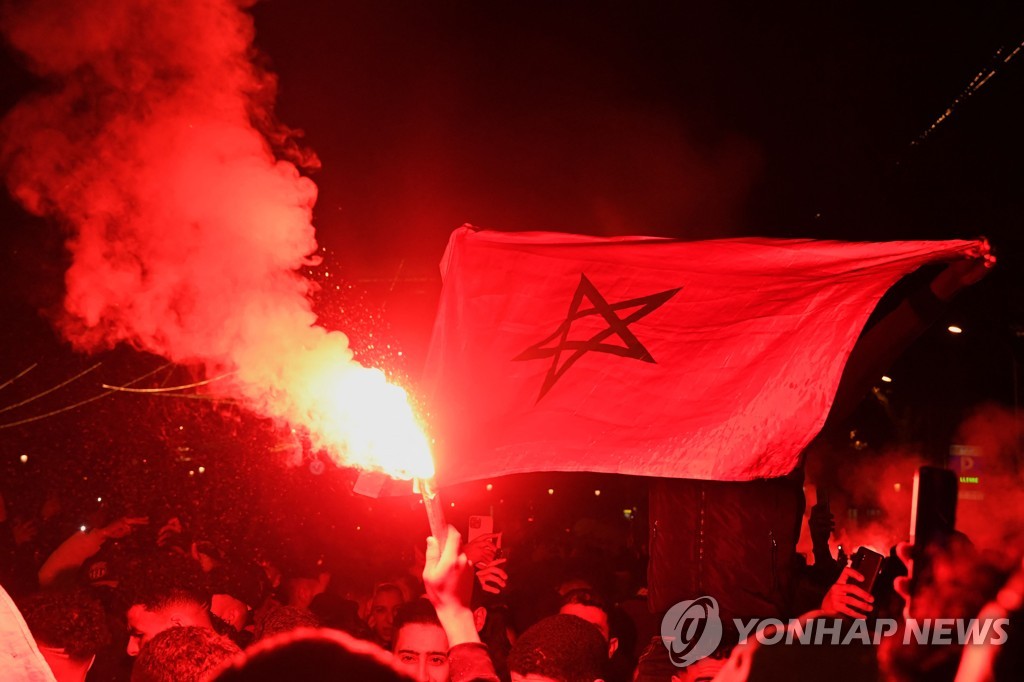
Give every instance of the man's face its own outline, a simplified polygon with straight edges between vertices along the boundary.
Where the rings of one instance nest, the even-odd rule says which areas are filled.
[[[134,605],[127,611],[127,619],[129,634],[129,639],[127,647],[128,656],[137,656],[143,645],[159,633],[179,624],[172,619],[172,612],[168,609],[162,609],[155,611],[150,611],[141,605]]]
[[[397,611],[403,602],[401,593],[396,590],[385,589],[377,592],[371,605],[369,624],[378,638],[384,642],[392,642],[393,633],[393,622]]]
[[[448,642],[444,630],[435,624],[425,623],[408,623],[398,631],[393,649],[398,667],[419,682],[447,682],[449,677]]]
[[[212,596],[210,608],[211,612],[233,628],[236,632],[244,629],[248,621],[248,608],[244,602],[229,595],[223,594],[216,594]]]

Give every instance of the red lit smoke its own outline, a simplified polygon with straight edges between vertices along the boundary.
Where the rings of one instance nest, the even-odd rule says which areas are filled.
[[[1019,416],[1012,410],[997,404],[985,404],[977,408],[959,427],[956,438],[958,443],[977,448],[978,455],[975,459],[976,471],[963,471],[965,477],[978,482],[960,483],[961,498],[958,508],[957,526],[979,547],[992,548],[1010,544],[1018,548],[1024,547],[1024,500],[1021,495],[1024,488],[1020,459],[1024,437]]]
[[[177,361],[228,367],[239,344],[260,329],[276,329],[283,320],[307,328],[313,321],[306,295],[310,285],[294,272],[317,250],[310,217],[317,190],[291,163],[278,161],[252,120],[266,119],[274,82],[250,64],[253,23],[234,3],[197,0],[173,4],[136,1],[48,1],[25,4],[5,18],[5,31],[12,44],[26,55],[34,72],[47,78],[49,90],[18,105],[4,123],[4,159],[10,191],[32,212],[59,217],[73,232],[68,244],[75,258],[67,276],[65,333],[77,346],[90,349],[126,340]]]
[[[1021,491],[1024,487],[1020,458],[1024,432],[1012,409],[996,404],[984,404],[975,408],[957,428],[954,445],[970,448],[971,455],[970,470],[954,469],[961,478],[956,527],[979,549],[1019,554],[1024,548],[1024,505],[1021,501]],[[843,546],[849,555],[861,544],[885,553],[895,542],[909,540],[914,472],[923,464],[948,464],[928,461],[910,448],[855,456],[848,452],[816,452],[816,457],[841,457],[838,475],[839,489],[831,491],[831,510],[836,517],[836,531],[831,543]],[[810,543],[805,530],[800,549],[809,552]],[[816,500],[813,488],[808,494],[808,510]],[[809,469],[812,473],[821,463],[810,462]],[[949,465],[957,464],[951,456]]]
[[[9,6],[3,25],[5,36],[46,84],[42,92],[17,105],[3,123],[3,166],[10,191],[30,212],[59,219],[68,229],[73,262],[67,273],[63,333],[79,349],[92,350],[126,342],[179,363],[203,365],[210,376],[231,372],[231,378],[211,388],[241,398],[264,414],[315,428],[330,417],[315,413],[323,392],[360,373],[344,335],[318,327],[308,296],[313,285],[297,271],[315,262],[316,242],[311,217],[318,190],[287,157],[311,166],[316,157],[301,154],[289,130],[275,122],[271,106],[275,95],[275,78],[252,63],[254,28],[244,0],[185,0],[169,3],[146,0],[42,0]],[[321,383],[305,391],[312,376]]]

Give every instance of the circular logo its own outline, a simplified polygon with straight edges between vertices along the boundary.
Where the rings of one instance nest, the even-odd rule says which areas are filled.
[[[721,643],[723,632],[717,601],[711,596],[703,596],[693,600],[681,601],[670,608],[663,618],[661,628],[662,641],[668,650],[670,659],[676,667],[685,667],[713,653]]]

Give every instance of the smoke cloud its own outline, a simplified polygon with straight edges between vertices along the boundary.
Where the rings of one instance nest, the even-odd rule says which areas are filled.
[[[183,0],[171,3],[148,0],[37,0],[9,5],[2,20],[4,35],[46,85],[43,91],[18,104],[3,121],[2,165],[10,192],[32,213],[59,219],[68,229],[73,262],[65,277],[67,291],[61,331],[80,350],[97,350],[125,342],[183,364],[202,364],[210,376],[231,373],[211,390],[241,398],[260,413],[312,428],[315,443],[346,454],[347,462],[374,468],[383,452],[365,453],[375,436],[354,431],[369,420],[367,391],[410,415],[404,394],[354,362],[345,335],[317,326],[309,297],[313,286],[298,270],[316,262],[317,244],[311,219],[318,190],[292,161],[314,166],[316,157],[302,153],[292,132],[274,120],[275,77],[254,64],[254,28],[246,0]]]
[[[1024,488],[1020,459],[1024,444],[1024,436],[1019,415],[1002,405],[987,403],[977,407],[959,426],[956,438],[957,442],[975,448],[977,453],[972,462],[974,469],[963,471],[957,526],[978,546],[984,548],[1015,548],[1017,552],[1024,551],[1024,507],[1021,503],[1021,493]]]
[[[851,457],[849,452],[815,452],[814,470],[822,468],[821,458],[835,458],[839,463],[835,489],[831,490],[831,511],[837,516],[834,543],[851,552],[863,544],[884,553],[897,542],[909,540],[914,474],[921,465],[948,465],[960,476],[956,526],[978,550],[1016,555],[1024,551],[1024,507],[1019,502],[1024,483],[1020,459],[1024,444],[1024,434],[1019,416],[1010,408],[994,403],[986,403],[976,407],[967,414],[956,429],[953,444],[970,455],[950,457],[948,462],[930,461],[911,449],[888,449],[878,453]],[[800,550],[810,551],[810,542],[806,532]],[[816,490],[811,493],[807,512],[816,499]]]

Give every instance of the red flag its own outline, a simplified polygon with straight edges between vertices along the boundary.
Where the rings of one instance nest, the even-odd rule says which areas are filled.
[[[927,262],[979,253],[979,241],[855,243],[805,240],[737,239],[690,242],[652,238],[599,238],[557,233],[500,233],[464,226],[453,233],[442,263],[443,288],[427,364],[438,479],[447,484],[490,476],[535,471],[593,471],[652,476],[737,480],[786,475],[797,465],[799,454],[822,426],[831,405],[847,356],[880,297],[897,280]]]

